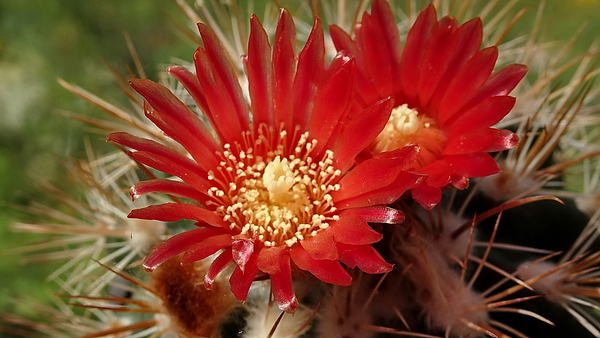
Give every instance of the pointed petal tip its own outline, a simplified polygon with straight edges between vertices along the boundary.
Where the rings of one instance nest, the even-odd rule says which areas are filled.
[[[138,198],[142,196],[142,194],[138,193],[138,192],[135,185],[133,185],[129,190],[129,194],[133,202],[134,201],[138,199]]]
[[[250,240],[246,239],[234,239],[232,245],[232,250],[233,260],[244,273],[245,266],[254,252],[255,247],[254,246],[254,242]]]
[[[145,258],[142,264],[143,270],[149,273],[154,271],[162,262],[156,264],[148,263],[149,258],[152,257],[152,254]]]
[[[280,310],[281,310],[287,313],[292,314],[295,312],[299,305],[299,303],[295,295],[292,295],[294,296],[290,299],[282,303],[281,302],[277,304]]]
[[[210,276],[206,275],[205,274],[204,285],[207,290],[212,290],[212,287],[214,283],[214,279],[209,277]]]

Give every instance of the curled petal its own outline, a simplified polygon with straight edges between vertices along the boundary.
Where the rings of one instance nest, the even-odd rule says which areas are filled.
[[[317,143],[315,151],[320,152],[330,138],[334,131],[338,126],[339,121],[343,121],[347,111],[354,88],[355,66],[353,59],[346,55],[340,53],[332,62],[328,71],[334,73],[326,77],[327,79],[320,89],[314,101],[314,106],[308,124],[308,129],[310,136],[323,142]]]
[[[154,251],[145,258],[143,264],[144,269],[151,272],[161,264],[172,257],[180,254],[186,251],[191,247],[214,236],[222,235],[227,231],[225,230],[217,228],[200,228],[181,233],[170,238],[158,246],[154,248]]]
[[[393,267],[393,265],[386,263],[379,253],[374,248],[369,245],[362,245],[358,246],[354,245],[349,245],[338,243],[337,246],[340,256],[340,260],[349,267],[353,268],[357,266],[364,272],[371,274],[379,274],[389,272]]]
[[[511,64],[493,73],[483,87],[479,90],[477,94],[467,106],[477,104],[484,99],[489,97],[504,96],[508,95],[511,92],[527,73],[528,69],[525,65],[519,64]]]
[[[156,192],[191,199],[203,203],[207,200],[207,195],[198,191],[186,183],[167,179],[152,179],[154,180],[142,181],[137,183],[131,187],[129,193],[133,200],[135,200],[145,194],[152,192]]]
[[[456,155],[473,153],[482,152],[496,143],[498,138],[502,136],[496,129],[486,128],[464,133],[454,138],[449,139],[446,148],[443,153],[445,155]]]
[[[258,271],[257,262],[258,253],[255,251],[250,257],[246,263],[243,270],[237,265],[230,278],[230,288],[232,292],[237,299],[241,301],[246,301],[249,289]]]
[[[338,205],[342,208],[359,208],[369,206],[374,204],[378,205],[389,204],[401,197],[404,193],[420,184],[425,180],[426,176],[422,174],[401,171],[397,176],[394,181],[387,185],[367,192],[363,194],[339,201],[336,205]]]
[[[265,247],[260,250],[257,263],[260,270],[268,274],[272,275],[280,273],[280,267],[279,263],[283,257],[287,252],[287,248],[284,244],[280,246],[270,247]]]
[[[290,259],[289,255],[284,255],[279,262],[279,273],[271,275],[271,286],[274,299],[280,309],[288,313],[292,313],[295,311],[299,304],[293,289],[293,284],[291,270]]]
[[[420,169],[420,173],[421,172],[430,176],[426,180],[427,185],[431,187],[441,187],[445,186],[450,183],[450,179],[453,172],[450,164],[445,160],[438,160]]]
[[[365,221],[367,222],[374,223],[399,224],[405,221],[405,215],[400,211],[396,209],[388,207],[382,206],[374,206],[372,207],[367,207],[351,209],[351,212],[357,215]]]
[[[514,106],[516,101],[514,97],[504,96],[496,96],[487,98],[463,113],[459,114],[454,121],[448,123],[448,129],[449,141],[463,133],[483,128],[487,128],[497,123],[507,115]]]
[[[514,133],[508,130],[504,130],[502,129],[498,130],[494,129],[497,134],[497,138],[496,138],[495,142],[488,146],[484,151],[487,152],[494,152],[501,151],[513,148],[517,146],[519,141],[519,137]]]
[[[319,260],[334,260],[338,259],[337,249],[335,251],[335,245],[334,236],[330,232],[326,231],[320,231],[315,235],[300,241],[300,243],[305,250],[309,253],[312,259]]]
[[[136,218],[152,220],[158,220],[166,222],[172,222],[185,219],[192,220],[209,224],[213,226],[224,228],[228,228],[228,224],[219,216],[213,212],[202,207],[180,203],[167,203],[159,205],[153,205],[143,208],[132,210],[128,216],[130,218]]]
[[[406,147],[386,154],[386,158],[375,158],[369,159],[359,164],[339,181],[341,189],[331,194],[336,202],[355,198],[362,195],[370,194],[382,188],[388,187],[394,183],[402,171],[414,165],[414,161],[418,153],[418,149],[415,145]],[[392,202],[395,198],[390,201],[374,202],[366,202],[370,205],[377,204],[387,204]],[[409,182],[413,178],[413,185],[420,179],[416,176],[412,178],[406,177]],[[397,194],[396,198],[404,192],[402,190]],[[360,205],[353,205],[354,208]]]
[[[332,139],[336,142],[332,146],[332,150],[335,154],[334,161],[337,167],[343,172],[347,171],[354,163],[357,155],[371,143],[384,127],[389,119],[393,106],[393,101],[390,97],[381,100],[361,111],[361,118],[346,119],[344,129]]]
[[[346,286],[351,284],[352,279],[348,273],[337,260],[316,260],[310,257],[310,254],[303,248],[299,245],[294,245],[289,251],[293,261],[300,269],[308,271],[320,280],[327,283]]]
[[[147,116],[153,120],[165,133],[178,142],[198,161],[207,158],[211,160],[212,155],[218,148],[217,144],[212,137],[210,133],[196,114],[194,113],[166,87],[155,82],[145,79],[132,79],[129,84],[148,101],[155,111],[146,110]]]
[[[227,233],[226,234],[216,235],[206,239],[194,245],[187,249],[182,258],[181,263],[185,264],[197,261],[204,259],[222,249],[228,247],[232,245],[231,234]]]
[[[375,231],[358,215],[351,210],[342,213],[338,221],[332,223],[326,231],[334,236],[336,242],[358,245],[369,244],[377,242],[383,237],[381,234]]]
[[[235,263],[239,266],[242,271],[244,271],[246,265],[254,251],[255,245],[252,240],[244,239],[235,239],[232,243],[232,247],[233,259]]]
[[[207,290],[211,290],[215,279],[217,275],[229,265],[232,261],[232,251],[230,247],[221,253],[212,263],[209,268],[205,276],[204,284]]]
[[[182,66],[171,66],[167,68],[167,73],[175,78],[183,84],[186,89],[190,94],[194,100],[196,104],[200,107],[202,111],[207,112],[209,111],[204,94],[201,89],[197,76],[190,71],[186,68]],[[211,115],[207,113],[207,117]]]
[[[497,164],[493,158],[487,153],[475,153],[471,154],[459,155],[451,156],[447,156],[446,159],[453,169],[454,173],[468,178],[475,177],[485,177],[500,172]]]
[[[442,195],[442,189],[439,187],[433,187],[426,184],[422,184],[411,190],[411,193],[414,200],[427,210],[431,210],[440,202]]]

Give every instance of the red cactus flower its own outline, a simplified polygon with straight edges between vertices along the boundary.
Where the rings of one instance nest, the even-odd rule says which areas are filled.
[[[470,177],[483,177],[500,172],[497,164],[488,153],[509,149],[517,145],[518,139],[511,131],[490,128],[506,116],[514,106],[515,98],[508,95],[528,71],[524,65],[514,64],[493,72],[498,54],[497,46],[480,49],[482,41],[482,23],[478,17],[459,26],[455,18],[445,17],[438,21],[435,7],[431,5],[422,11],[409,32],[404,45],[401,44],[393,13],[388,3],[383,0],[374,0],[371,13],[365,13],[357,26],[354,40],[338,26],[331,26],[331,35],[337,49],[346,51],[355,56],[358,70],[357,93],[361,106],[367,106],[385,97],[392,96],[396,105],[387,125],[370,148],[373,153],[388,151],[410,144],[418,144],[421,149],[417,162],[417,170],[430,176],[420,186],[412,190],[413,197],[423,206],[429,209],[439,202],[442,188],[451,185],[459,189],[467,188]]]
[[[418,147],[410,146],[377,156],[356,165],[355,157],[370,144],[385,126],[391,114],[392,100],[388,98],[374,102],[355,116],[349,117],[355,81],[355,61],[343,53],[339,53],[330,65],[326,65],[322,26],[317,19],[305,46],[297,57],[294,52],[295,28],[289,12],[283,11],[278,22],[273,48],[269,44],[266,32],[256,17],[252,17],[248,53],[244,58],[249,86],[250,105],[245,99],[237,77],[214,33],[204,24],[198,26],[205,46],[197,49],[195,56],[196,75],[181,67],[169,67],[169,73],[182,82],[203,112],[210,128],[168,89],[149,80],[131,80],[131,85],[149,103],[145,115],[189,152],[189,157],[156,142],[119,132],[109,135],[108,140],[129,148],[128,155],[139,162],[183,180],[156,179],[138,183],[130,189],[133,198],[149,192],[159,192],[190,199],[191,203],[169,203],[133,210],[128,217],[169,221],[185,219],[195,220],[198,228],[175,235],[157,247],[144,261],[144,267],[151,271],[171,257],[183,253],[182,263],[197,261],[218,253],[205,277],[205,285],[210,288],[216,276],[230,264],[236,264],[230,279],[231,290],[239,300],[245,300],[250,286],[257,276],[270,278],[274,298],[281,309],[292,312],[298,305],[292,286],[292,271],[305,270],[326,283],[349,285],[352,279],[340,262],[368,273],[382,273],[392,269],[370,245],[383,237],[366,222],[399,223],[404,219],[401,213],[385,206],[419,183],[424,175],[409,172],[418,154]]]

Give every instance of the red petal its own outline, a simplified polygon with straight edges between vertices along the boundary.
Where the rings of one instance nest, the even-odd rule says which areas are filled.
[[[274,40],[273,57],[273,63],[275,80],[274,105],[274,110],[276,125],[278,126],[282,123],[286,126],[292,127],[293,107],[293,100],[290,99],[294,79],[294,75],[296,67],[296,61],[294,51],[296,30],[290,14],[286,9],[282,9],[278,22]]]
[[[452,167],[455,173],[469,178],[474,177],[485,177],[500,172],[497,164],[493,158],[487,153],[475,153],[471,154],[448,156],[444,158]]]
[[[498,52],[497,47],[488,47],[475,54],[460,70],[454,77],[447,90],[441,102],[439,110],[438,121],[443,124],[470,101],[489,78],[491,74],[498,56]]]
[[[425,51],[425,47],[431,35],[437,28],[437,15],[434,5],[429,5],[426,9],[421,12],[409,32],[405,43],[401,61],[401,82],[406,95],[409,101],[413,101],[417,98],[418,90],[417,84],[421,75],[422,56]]]
[[[312,259],[319,260],[337,260],[338,256],[337,251],[335,248],[335,242],[333,236],[330,232],[321,230],[314,236],[301,240],[300,243],[305,250],[309,253]]]
[[[221,235],[213,236],[209,239],[208,239],[196,244],[188,249],[183,256],[181,262],[183,264],[191,263],[197,261],[204,259],[222,249],[228,247],[230,247],[232,243],[231,234],[226,233]]]
[[[457,189],[462,190],[468,188],[469,184],[469,178],[459,175],[454,174],[451,178],[451,185]]]
[[[316,260],[312,259],[307,251],[299,245],[294,245],[289,251],[292,259],[298,268],[309,272],[323,282],[333,284],[346,286],[351,284],[352,279],[348,273],[337,260]]]
[[[243,272],[247,263],[254,251],[254,242],[250,240],[246,239],[234,239],[232,245],[232,249],[233,259],[235,263],[239,266]]]
[[[174,236],[165,241],[153,249],[155,250],[144,259],[143,264],[144,269],[148,271],[152,271],[164,262],[169,259],[184,252],[194,245],[195,245],[204,241],[210,241],[212,237],[221,235],[227,232],[226,230],[217,228],[198,228],[181,233]]]
[[[360,208],[375,205],[389,204],[395,201],[407,191],[413,188],[422,182],[426,177],[425,175],[406,172],[400,172],[394,182],[389,185],[352,198],[341,201],[338,203],[341,209],[350,208]]]
[[[367,222],[375,223],[396,224],[402,223],[405,219],[405,215],[401,211],[389,207],[379,206],[373,206],[375,207],[354,208],[356,209],[347,210],[357,215],[362,219]]]
[[[442,195],[442,189],[439,187],[435,187],[429,186],[426,182],[411,190],[412,196],[414,200],[427,210],[430,210],[438,204],[441,199]]]
[[[181,197],[191,199],[199,202],[203,204],[207,201],[208,198],[205,192],[201,192],[195,189],[188,184],[184,182],[175,181],[167,179],[152,179],[154,180],[142,181],[137,183],[131,187],[129,193],[133,200],[135,200],[143,195],[152,192],[156,192]]]
[[[209,290],[212,289],[212,286],[217,275],[229,265],[232,261],[232,251],[230,247],[221,253],[212,263],[209,268],[205,276],[204,285],[205,283],[205,288]]]
[[[248,45],[248,54],[246,60],[246,65],[253,118],[253,123],[256,128],[264,123],[270,126],[274,125],[273,118],[273,65],[271,61],[271,46],[269,45],[267,33],[256,16],[252,15],[250,21],[250,35]]]
[[[258,271],[257,262],[258,252],[255,251],[250,257],[243,270],[237,265],[235,269],[230,278],[230,288],[236,298],[241,301],[246,301],[249,289]]]
[[[228,58],[224,49],[221,45],[218,38],[209,26],[199,23],[197,23],[198,29],[202,37],[204,47],[209,57],[211,62],[214,66],[214,70],[219,77],[226,89],[227,96],[229,96],[235,112],[234,116],[238,119],[240,125],[245,126],[249,126],[249,115],[246,102],[235,71]],[[201,80],[200,80],[203,90],[205,87]],[[210,99],[207,94],[207,99]]]
[[[340,134],[335,135],[335,144],[331,147],[334,154],[334,166],[343,172],[347,171],[354,163],[357,155],[372,143],[373,139],[380,133],[388,121],[393,107],[393,101],[390,97],[386,99],[381,100],[370,106],[363,111],[354,119],[344,121],[346,125]]]
[[[496,142],[496,139],[501,136],[496,129],[486,128],[476,130],[450,138],[443,152],[443,155],[456,155],[473,153],[478,152],[482,152]]]
[[[356,59],[362,57],[362,52],[359,48],[357,44],[345,30],[336,25],[330,25],[330,34],[335,47],[337,51],[346,51],[350,54],[355,55]],[[360,58],[360,65],[364,64]]]
[[[379,274],[389,272],[394,266],[385,262],[385,261],[377,251],[369,245],[362,245],[358,246],[352,245],[348,245],[339,243],[337,246],[340,254],[340,260],[349,267],[353,268],[357,266],[364,272],[371,274]]]
[[[313,107],[314,98],[323,73],[325,68],[324,56],[325,57],[324,39],[322,26],[319,18],[315,17],[314,25],[305,45],[298,57],[298,64],[292,92],[294,105],[293,122],[293,126],[299,125],[301,130],[305,130]]]
[[[310,137],[319,140],[314,151],[318,154],[324,148],[335,130],[344,118],[347,113],[347,109],[351,101],[351,95],[354,89],[354,82],[355,66],[354,61],[350,57],[338,54],[333,60],[327,75],[325,83],[319,89],[315,99],[314,104],[308,124],[309,124],[308,130]]]
[[[165,146],[154,141],[137,137],[124,132],[116,132],[107,135],[107,141],[117,143],[130,148],[137,150],[136,152],[128,152],[128,155],[135,160],[168,174],[180,177],[186,182],[199,191],[208,191],[211,185],[206,178],[206,172],[193,161],[172,149]]]
[[[354,209],[345,211],[341,215],[339,220],[331,223],[329,228],[325,231],[332,234],[336,242],[357,245],[371,244],[379,241],[383,236],[383,235],[373,230],[361,217],[354,213]]]
[[[356,60],[357,65],[359,65],[357,72],[357,78],[355,82],[355,92],[358,94],[357,101],[360,102],[361,107],[370,105],[374,102],[380,100],[379,92],[373,82],[371,74],[367,70],[366,63],[364,60],[364,55],[358,45],[344,30],[337,26],[333,25],[330,28],[330,34],[337,51],[343,51],[349,55],[353,55]],[[394,25],[394,29],[398,29]]]
[[[528,69],[525,65],[517,64],[512,64],[501,69],[493,73],[483,87],[478,90],[477,94],[467,106],[474,105],[489,97],[500,96],[506,96],[512,91],[525,75]]]
[[[167,73],[175,78],[184,85],[186,89],[203,112],[206,112],[206,116],[209,117],[213,114],[209,114],[209,109],[207,104],[206,99],[200,87],[200,84],[196,75],[191,72],[186,68],[182,66],[171,66],[167,68]]]
[[[291,270],[290,259],[289,255],[284,255],[279,262],[280,269],[280,273],[270,275],[271,282],[271,286],[274,299],[280,309],[291,314],[295,311],[299,304],[293,290],[293,284]]]
[[[508,130],[495,130],[498,134],[498,136],[493,144],[487,147],[484,151],[487,152],[494,152],[501,151],[513,148],[517,146],[519,141],[519,137],[514,133]]]
[[[231,96],[222,78],[219,77],[218,70],[211,60],[208,52],[199,47],[194,55],[194,62],[201,89],[205,95],[209,109],[206,113],[211,115],[209,118],[217,132],[222,138],[223,142],[227,141],[231,143],[235,141],[241,141],[243,130],[248,128],[248,124],[243,122],[244,119],[240,117],[236,106],[234,100]]]
[[[479,51],[482,41],[483,32],[482,23],[480,18],[475,18],[465,23],[458,28],[459,41],[455,48],[456,53],[454,55],[451,62],[446,69],[445,73],[438,83],[437,87],[429,103],[428,112],[432,117],[437,118],[437,112],[439,109],[441,101],[448,89],[449,85],[464,65],[475,53]]]
[[[371,14],[375,22],[377,22],[381,28],[382,33],[385,38],[385,42],[388,51],[392,66],[391,73],[393,79],[394,87],[399,87],[400,71],[401,54],[400,39],[397,25],[395,21],[395,17],[389,2],[382,0],[376,0],[372,3],[371,10]]]
[[[272,275],[280,273],[280,268],[279,263],[283,256],[287,251],[287,247],[283,245],[282,246],[270,247],[265,247],[262,249],[260,251],[257,264],[259,269],[267,274]]]
[[[394,74],[393,67],[392,53],[389,49],[388,41],[386,41],[386,37],[378,20],[367,13],[364,13],[361,23],[361,28],[357,33],[356,39],[363,53],[363,65],[366,69],[372,81],[376,84],[379,97],[387,97],[393,95]]]
[[[224,228],[228,228],[229,224],[223,221],[222,217],[218,216],[213,212],[202,207],[181,203],[167,203],[159,205],[153,205],[131,211],[128,216],[130,218],[136,218],[152,220],[157,220],[167,222],[171,222],[185,219],[198,221],[199,222],[204,222],[213,226]]]
[[[206,165],[210,166],[218,163],[214,159],[214,153],[218,147],[211,134],[198,117],[166,87],[152,81],[144,79],[131,79],[130,84],[139,94],[143,96],[154,109],[154,111],[146,109],[146,116],[152,120],[163,132],[183,146],[195,160],[206,168]]]
[[[420,169],[419,171],[429,176],[426,181],[427,185],[431,187],[442,187],[446,185],[450,182],[450,178],[452,174],[452,168],[449,163],[444,160],[438,160]]]
[[[456,47],[459,38],[458,33],[457,20],[446,17],[439,22],[440,29],[431,38],[423,56],[422,65],[422,72],[419,79],[418,87],[419,89],[417,94],[421,105],[426,104],[434,93],[439,83],[453,59],[453,55],[457,52]]]
[[[458,135],[479,129],[489,127],[497,123],[507,115],[514,106],[516,100],[514,97],[504,96],[498,96],[494,97],[489,97],[470,109],[458,115],[453,121],[448,123],[447,132],[449,140],[456,137]]]
[[[390,159],[398,161],[397,165],[403,170],[409,170],[413,169],[415,165],[415,161],[420,153],[420,149],[418,145],[412,144],[391,151],[374,154],[372,158],[379,159]]]
[[[374,158],[364,161],[348,172],[339,182],[341,189],[331,194],[335,202],[355,197],[389,185],[394,182],[399,173],[406,168],[413,166],[419,149],[414,146],[409,146],[390,153],[396,154],[395,155],[389,154],[384,155],[394,158]],[[373,203],[376,204],[386,204],[384,203]]]

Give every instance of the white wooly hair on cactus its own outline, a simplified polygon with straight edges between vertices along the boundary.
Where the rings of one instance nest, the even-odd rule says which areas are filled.
[[[374,320],[381,307],[385,307],[389,309],[388,304],[382,305],[379,299],[375,300],[372,298],[378,294],[376,283],[384,277],[380,275],[370,275],[359,272],[353,272],[353,284],[349,286],[332,286],[330,293],[326,294],[323,299],[322,308],[319,312],[317,321],[318,325],[318,338],[370,338],[375,337],[376,333],[372,331],[364,330],[364,326],[373,324]]]
[[[464,218],[458,214],[451,211],[445,210],[439,211],[436,209],[432,211],[428,211],[419,208],[417,214],[427,229],[437,229],[430,232],[427,231],[421,235],[430,241],[435,242],[433,245],[437,251],[447,255],[448,261],[452,261],[451,257],[462,259],[469,248],[469,242],[471,238],[470,229],[464,230],[454,238],[453,233],[471,221]],[[475,239],[477,232],[474,228],[475,233],[472,238]]]
[[[278,324],[277,321],[283,312],[279,309],[275,303],[269,304],[270,286],[270,282],[263,282],[259,283],[254,283],[249,293],[249,297],[245,308],[250,313],[246,319],[247,325],[246,329],[242,336],[245,338],[268,337],[275,338],[294,338],[299,337],[311,327],[307,323],[310,319],[312,311],[301,306],[292,314],[284,313]],[[270,334],[276,324],[276,329]]]
[[[471,289],[465,286],[458,272],[449,267],[444,257],[433,254],[427,258],[432,270],[430,273],[436,275],[432,282],[433,290],[429,290],[433,296],[427,301],[425,301],[426,297],[422,297],[421,306],[429,324],[432,328],[450,330],[454,334],[460,337],[466,336],[473,337],[479,337],[480,333],[473,330],[464,325],[461,321],[463,319],[476,324],[489,322],[488,314],[486,311],[478,310],[474,311],[473,308],[477,308],[484,303],[483,297]]]
[[[567,273],[564,269],[559,271],[548,276],[532,284],[532,288],[541,294],[544,294],[547,299],[554,302],[559,302],[564,295],[564,293],[561,289],[566,286],[561,282],[567,278]],[[529,262],[522,263],[517,270],[518,275],[521,279],[526,280],[540,276],[558,267],[555,263],[546,261],[545,261],[535,263]]]

